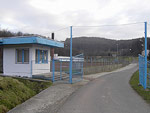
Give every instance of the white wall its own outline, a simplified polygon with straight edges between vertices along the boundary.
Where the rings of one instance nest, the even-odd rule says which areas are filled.
[[[45,73],[49,73],[50,71],[50,47],[39,45],[33,45],[29,44],[31,45],[16,45],[4,46],[3,53],[3,69],[4,75],[13,76],[29,77],[33,77],[31,75],[32,72],[32,75],[40,74]],[[16,49],[19,48],[29,48],[29,64],[16,64]],[[36,49],[48,50],[48,63],[46,64],[36,64],[35,61],[35,53]],[[32,60],[32,64],[31,66],[31,62]],[[32,65],[32,69],[31,67]]]
[[[14,47],[10,46],[4,46],[3,53],[3,69],[4,75],[15,76],[19,76],[24,77],[22,76],[30,77],[31,75],[31,70],[30,65],[32,64],[28,63],[30,64],[17,64],[16,61],[16,49],[19,48],[29,48],[29,61],[31,58],[31,48],[32,47],[28,46],[29,47],[21,45],[19,46],[12,46]]]

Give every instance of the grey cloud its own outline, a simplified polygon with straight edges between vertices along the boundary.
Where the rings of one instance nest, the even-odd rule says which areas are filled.
[[[150,17],[149,12],[150,12],[150,8],[148,4],[149,2],[147,1],[143,4],[133,4],[124,8],[113,15],[107,18],[103,19],[98,19],[94,16],[95,15],[87,10],[80,10],[76,9],[75,11],[68,11],[64,12],[61,14],[57,15],[54,13],[52,14],[44,12],[42,10],[32,7],[29,3],[30,0],[0,0],[0,24],[7,24],[7,21],[5,19],[6,16],[10,15],[14,22],[8,22],[8,25],[9,24],[18,28],[17,30],[20,30],[24,32],[35,33],[44,34],[48,32],[54,31],[58,29],[72,25],[97,25],[112,24],[116,24],[125,17],[126,18],[132,23],[132,22],[141,21],[150,21]],[[114,37],[125,39],[128,37],[132,37],[141,36],[143,35],[143,27],[139,27],[135,26],[127,27],[122,28],[118,27],[96,28],[92,28],[80,29],[74,28],[74,36],[81,36],[85,35],[90,36],[99,36],[111,38]],[[62,32],[56,32],[57,38],[58,39],[64,40],[65,38],[69,36],[69,29],[65,30],[60,31]],[[97,0],[98,5],[100,11],[103,7],[107,8],[107,4],[109,4],[111,0]],[[101,15],[96,12],[94,12],[98,14],[97,15],[103,16],[105,15]],[[110,13],[111,15],[111,10]]]

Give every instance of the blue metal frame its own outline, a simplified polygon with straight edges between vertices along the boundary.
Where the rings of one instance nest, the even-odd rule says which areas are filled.
[[[48,50],[47,51],[46,49],[47,53],[46,59],[47,57],[46,62],[47,64],[48,62]]]
[[[81,77],[83,80],[83,63],[80,65],[82,65],[81,69],[81,73],[82,73]]]
[[[37,51],[38,57],[38,61],[35,63],[41,64],[47,64],[48,62],[48,50],[44,50],[36,49]],[[42,62],[40,63],[40,54],[42,54]],[[46,61],[44,58],[44,52],[46,52]],[[43,52],[40,52],[41,51]]]
[[[5,38],[1,39],[1,41],[0,45],[5,45],[20,44],[37,44],[53,47],[57,47],[64,48],[64,43],[48,39],[40,37],[32,36],[34,37],[30,36],[27,36],[29,37],[15,37],[11,38],[13,37],[7,38]]]
[[[42,50],[42,63],[45,63],[44,58],[44,50]]]
[[[145,56],[139,55],[139,82],[143,87],[145,90],[147,87],[147,22],[145,22],[144,26],[145,24]]]
[[[139,55],[139,82],[144,88],[145,86],[145,78],[144,80],[145,72],[145,57],[141,55]]]
[[[40,50],[37,49],[38,53],[38,62],[37,62],[39,65],[40,61]]]
[[[148,88],[147,87],[147,22],[145,22],[145,73],[144,80],[145,78],[144,89]]]
[[[69,74],[69,81],[71,85],[72,83],[72,26],[70,26],[70,61]]]
[[[62,59],[60,62],[60,80],[62,80]]]
[[[16,64],[20,63],[18,64],[24,64],[24,49],[20,49],[21,51],[22,57],[22,61],[21,62],[17,62],[18,54],[17,56],[18,53],[16,48],[16,59],[15,57],[16,61]],[[19,51],[19,48],[18,49]]]
[[[52,82],[56,81],[55,80],[55,62],[53,58],[52,63]]]

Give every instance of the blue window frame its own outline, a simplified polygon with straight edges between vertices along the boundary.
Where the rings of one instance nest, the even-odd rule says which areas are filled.
[[[35,57],[36,61],[36,63],[41,64],[41,63],[46,64],[48,63],[48,50],[44,50],[36,49],[35,54],[36,59]]]
[[[19,64],[25,64],[29,63],[29,49],[27,48],[23,49],[16,49],[16,63]]]

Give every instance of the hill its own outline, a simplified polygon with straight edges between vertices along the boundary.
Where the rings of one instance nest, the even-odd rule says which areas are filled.
[[[145,38],[139,38],[128,40],[115,40],[103,38],[97,37],[75,37],[77,38],[73,38],[73,55],[79,54],[80,53],[84,53],[85,56],[107,56],[112,54],[113,53],[117,53],[117,47],[118,49],[118,54],[122,56],[136,56],[141,53],[142,49],[144,50],[142,46],[144,39]],[[59,53],[57,54],[61,55],[69,56],[69,52],[70,40],[71,39],[67,38],[64,43],[65,43],[65,49],[57,49],[56,48],[55,53]],[[148,39],[148,43],[150,43],[150,39]],[[149,46],[148,47],[149,49]]]

